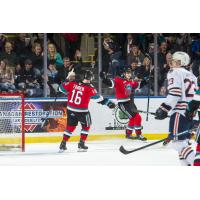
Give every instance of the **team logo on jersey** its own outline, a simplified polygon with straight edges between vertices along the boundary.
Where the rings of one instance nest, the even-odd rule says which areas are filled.
[[[130,95],[132,91],[132,88],[130,84],[129,84],[125,86],[126,94],[126,95]]]

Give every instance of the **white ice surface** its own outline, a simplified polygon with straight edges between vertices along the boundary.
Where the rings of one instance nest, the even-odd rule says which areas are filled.
[[[136,148],[152,142],[133,141],[125,139],[120,139],[116,140],[111,140],[94,142],[86,142],[89,148],[87,152],[77,152],[77,142],[71,142],[67,144],[68,150],[63,153],[58,153],[59,147],[59,143],[47,144],[30,144],[26,145],[26,153],[18,152],[0,152],[0,166],[5,165],[132,165],[136,166],[140,165],[169,166],[176,166],[180,165],[176,151],[172,149],[170,143],[167,147],[163,147],[162,144],[158,144],[140,151],[132,153],[128,155],[124,155],[118,150],[121,144],[128,149]]]

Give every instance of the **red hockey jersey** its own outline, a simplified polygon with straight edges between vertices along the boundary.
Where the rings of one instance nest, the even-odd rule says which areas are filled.
[[[132,94],[132,89],[136,89],[138,86],[139,85],[138,82],[135,81],[131,79],[132,80],[127,80],[120,77],[117,77],[112,80],[113,84],[113,86],[115,89],[116,93],[116,97],[119,103],[120,102],[125,102],[130,100],[131,92]]]
[[[104,98],[98,95],[96,90],[92,85],[88,84],[79,83],[75,82],[67,82],[62,84],[61,83],[59,90],[64,93],[68,93],[67,97],[68,97],[67,109],[78,112],[88,112],[88,106],[91,98],[96,99],[94,100],[100,101]]]

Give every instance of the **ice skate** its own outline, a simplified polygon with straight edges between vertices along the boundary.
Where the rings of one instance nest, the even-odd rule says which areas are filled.
[[[147,138],[140,134],[139,133],[136,137],[137,140],[146,141],[147,139]]]
[[[137,139],[137,137],[132,135],[133,134],[126,134],[125,138],[126,136],[126,139],[130,139],[135,140]]]
[[[61,153],[65,151],[66,149],[67,151],[66,142],[67,141],[63,140],[60,145],[59,149],[59,153]]]
[[[86,146],[84,141],[83,140],[79,140],[81,141],[78,143],[78,152],[86,152],[88,149],[88,147]]]

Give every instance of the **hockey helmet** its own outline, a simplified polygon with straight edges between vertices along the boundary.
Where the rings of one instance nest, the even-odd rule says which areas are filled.
[[[172,59],[175,60],[177,60],[181,62],[181,66],[187,66],[190,62],[190,58],[188,54],[184,52],[178,51],[176,52],[172,55]]]
[[[129,67],[124,69],[124,73],[132,73],[132,69]]]
[[[88,70],[86,70],[84,74],[84,79],[92,81],[94,79],[94,75],[92,71]]]

